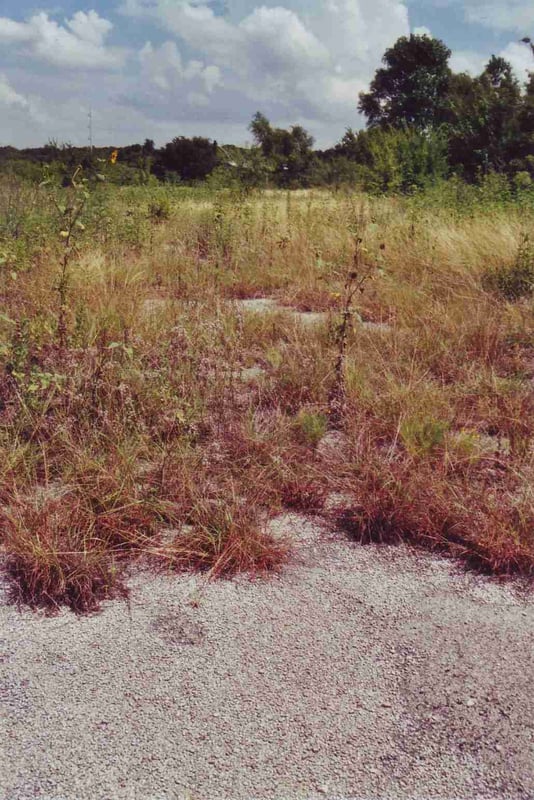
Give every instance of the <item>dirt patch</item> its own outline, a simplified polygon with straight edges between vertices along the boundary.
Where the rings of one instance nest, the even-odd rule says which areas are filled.
[[[505,585],[461,571],[451,562],[401,547],[356,546],[338,533],[293,514],[274,521],[272,529],[293,537],[297,556],[281,575],[265,580],[238,579],[208,583],[202,577],[137,575],[133,580],[131,604],[109,603],[101,615],[79,618],[69,613],[49,619],[8,606],[0,607],[5,656],[0,667],[6,712],[0,794],[10,800],[97,798],[178,800],[286,800],[290,798],[498,798],[530,800],[534,793],[534,602],[514,584]]]

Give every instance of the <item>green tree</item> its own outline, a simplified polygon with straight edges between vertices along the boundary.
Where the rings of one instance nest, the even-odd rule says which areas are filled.
[[[468,178],[472,179],[481,173],[507,171],[516,154],[520,129],[520,118],[523,101],[520,86],[509,63],[500,57],[492,56],[481,75],[474,79],[465,74],[453,76],[450,82],[449,155],[449,161],[452,167],[460,170]]]
[[[180,136],[168,143],[158,152],[152,171],[160,178],[164,178],[171,174],[178,174],[181,180],[186,181],[201,180],[207,177],[218,164],[217,143],[203,137],[188,138]]]
[[[249,127],[257,144],[261,149],[265,158],[270,162],[275,180],[280,186],[306,185],[309,178],[309,171],[314,160],[313,149],[314,139],[301,125],[292,126],[289,130],[272,127],[268,119],[258,111],[253,118]]]
[[[534,176],[534,71],[530,71],[526,82],[520,110],[518,115],[519,129],[516,151],[516,158],[513,163],[517,171],[527,171]],[[534,65],[534,44],[529,37],[525,37],[522,41],[530,47],[533,57],[533,67]]]
[[[358,108],[367,118],[369,126],[396,126],[409,125],[423,130],[437,125],[446,120],[448,111],[448,92],[451,73],[448,63],[451,52],[441,40],[425,35],[413,35],[402,37],[390,48],[386,51],[382,59],[385,66],[377,70],[369,91],[361,93]]]
[[[446,177],[448,171],[447,158],[447,144],[443,133],[439,131],[420,131],[413,127],[390,128],[375,127],[355,133],[349,129],[336,149],[340,157],[345,157],[360,165],[360,179],[367,190],[375,192],[402,191],[407,192],[421,188],[434,181]]]

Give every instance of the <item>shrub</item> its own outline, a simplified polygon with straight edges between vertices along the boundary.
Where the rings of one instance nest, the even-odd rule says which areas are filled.
[[[473,474],[456,476],[448,474],[444,465],[419,461],[388,463],[370,458],[361,471],[353,493],[359,500],[357,505],[337,512],[338,525],[363,544],[407,541],[448,554],[485,573],[509,576],[516,574],[529,576],[534,574],[533,542],[534,506],[530,495],[518,499],[514,489],[514,476],[508,476],[504,484],[489,490],[477,482]]]
[[[530,244],[529,236],[525,235],[521,241],[516,258],[512,264],[501,267],[486,273],[484,277],[487,288],[496,292],[509,301],[513,302],[532,295],[534,291],[534,253]]]
[[[171,204],[167,198],[160,198],[159,200],[151,202],[149,205],[148,212],[149,219],[154,223],[160,223],[169,220],[171,215]]]

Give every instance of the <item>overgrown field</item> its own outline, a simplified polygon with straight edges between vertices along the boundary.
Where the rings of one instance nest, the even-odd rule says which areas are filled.
[[[71,190],[3,181],[0,203],[0,522],[6,572],[16,598],[53,609],[65,602],[78,611],[94,610],[102,599],[125,592],[124,571],[134,560],[171,570],[204,569],[217,576],[243,570],[255,573],[276,568],[289,556],[290,546],[269,529],[267,521],[288,508],[324,516],[363,543],[406,540],[462,558],[469,566],[499,575],[534,575],[534,315],[534,201],[501,197],[497,186],[476,190],[453,183],[411,198],[372,198],[356,194],[313,192],[246,194],[189,189],[88,187],[78,176]]]

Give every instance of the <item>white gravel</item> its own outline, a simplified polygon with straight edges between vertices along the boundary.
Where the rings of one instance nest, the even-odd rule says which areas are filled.
[[[0,796],[6,800],[116,800],[228,800],[330,798],[488,798],[534,798],[534,601],[517,588],[463,573],[449,562],[403,548],[359,547],[296,516],[278,522],[278,528],[291,528],[298,540],[296,560],[277,577],[253,582],[245,579],[207,584],[199,577],[137,575],[132,581],[131,606],[114,601],[99,615],[80,619],[67,612],[52,619],[0,605],[4,645],[0,666],[5,714],[1,743]]]

